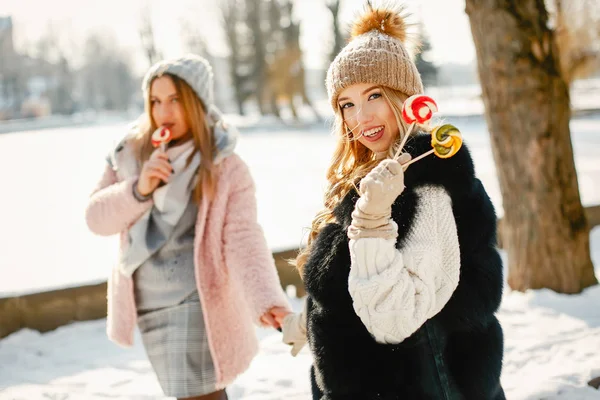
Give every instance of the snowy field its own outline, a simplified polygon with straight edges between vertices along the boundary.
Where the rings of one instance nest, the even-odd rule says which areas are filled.
[[[0,166],[3,187],[0,205],[0,297],[105,280],[110,266],[116,257],[116,238],[99,238],[88,232],[83,217],[87,197],[103,169],[103,158],[114,140],[123,134],[124,124],[54,129],[0,135]],[[586,386],[586,382],[600,373],[600,287],[594,287],[577,296],[558,295],[546,290],[515,293],[506,290],[499,316],[505,330],[506,348],[502,380],[509,400],[583,400],[600,399],[600,392]],[[133,349],[121,349],[106,340],[104,320],[76,323],[45,334],[24,329],[0,341],[0,400],[37,400],[164,399],[138,339]],[[325,170],[335,141],[322,126],[284,128],[274,125],[268,129],[252,129],[243,134],[237,150],[249,165],[257,182],[259,217],[272,249],[296,247],[303,241],[306,227],[320,206]],[[306,349],[296,358],[291,357],[278,331],[258,329],[262,350],[251,366],[228,390],[232,400],[309,400],[308,369],[312,359]],[[600,116],[573,119],[571,124],[578,176],[583,204],[600,204]],[[477,172],[501,214],[501,200],[484,120],[478,117],[448,119],[460,128],[474,156]],[[600,273],[600,227],[592,231],[592,252],[598,277]],[[292,303],[299,309],[301,301],[291,296]]]
[[[116,258],[117,237],[98,237],[89,232],[84,220],[84,211],[89,194],[103,171],[106,155],[113,142],[124,133],[125,124],[83,128],[79,127],[34,131],[0,135],[0,169],[3,179],[0,200],[0,297],[102,281]],[[249,165],[257,183],[258,213],[269,244],[273,250],[299,247],[304,239],[312,218],[321,207],[325,172],[335,140],[322,124],[309,127],[286,127],[270,124],[267,130],[253,129],[243,133],[237,150]],[[592,117],[572,120],[572,127],[575,156],[582,201],[585,205],[600,204],[600,114]],[[501,214],[501,199],[485,123],[481,117],[448,119],[461,129],[475,159],[476,171]]]

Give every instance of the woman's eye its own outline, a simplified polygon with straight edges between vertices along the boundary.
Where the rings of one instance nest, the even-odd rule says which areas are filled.
[[[177,98],[173,98],[172,101],[174,103],[176,103],[180,100]]]
[[[369,96],[369,100],[376,99],[381,97],[381,94],[379,93],[374,93]]]
[[[352,103],[348,102],[350,103],[346,103],[342,105],[341,104],[341,109],[345,109],[349,108],[353,106],[353,103]]]
[[[153,106],[159,102],[156,100],[152,100],[151,99],[150,104]]]

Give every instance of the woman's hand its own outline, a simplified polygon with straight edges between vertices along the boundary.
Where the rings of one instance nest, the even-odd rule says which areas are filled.
[[[402,165],[410,160],[410,155],[405,152],[398,160],[386,159],[383,160],[361,180],[359,187],[361,196],[356,205],[363,213],[376,216],[391,213],[391,206],[396,199],[404,191],[404,173]]]
[[[282,324],[284,318],[292,312],[286,308],[278,306],[274,306],[266,312],[260,317],[260,322],[265,325],[272,327],[276,329],[281,329]]]
[[[151,155],[148,161],[143,164],[137,185],[137,191],[143,196],[147,196],[150,194],[160,185],[161,181],[167,183],[173,171],[172,167],[169,161],[167,154],[158,148]]]
[[[391,220],[392,204],[404,189],[404,171],[402,165],[411,159],[410,154],[403,154],[397,160],[387,159],[383,160],[361,180],[359,188],[361,196],[357,202],[352,213],[352,222],[348,229],[348,237],[355,240],[362,238],[373,238],[396,239],[398,226]]]

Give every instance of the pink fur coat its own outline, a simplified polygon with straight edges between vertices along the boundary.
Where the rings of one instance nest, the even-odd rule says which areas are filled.
[[[213,201],[201,201],[196,221],[194,253],[196,281],[200,296],[211,353],[216,371],[218,388],[223,388],[233,381],[238,375],[246,370],[258,349],[253,323],[260,324],[259,317],[273,306],[290,307],[281,288],[274,262],[260,226],[257,222],[257,215],[254,183],[246,164],[235,153],[222,160],[218,167],[216,192]],[[121,252],[127,244],[127,229],[152,206],[152,200],[139,203],[132,195],[132,185],[138,176],[125,176],[108,165],[101,180],[91,196],[86,211],[86,219],[90,230],[99,235],[121,234]],[[132,279],[121,274],[115,266],[108,283],[108,303],[107,332],[110,339],[123,346],[131,346],[137,317]]]

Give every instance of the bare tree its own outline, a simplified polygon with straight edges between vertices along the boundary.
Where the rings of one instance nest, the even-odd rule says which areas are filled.
[[[333,61],[333,60],[341,50],[344,46],[345,38],[341,31],[339,15],[340,12],[341,0],[326,0],[326,5],[332,15],[333,40],[333,47],[330,54],[330,60]]]
[[[126,111],[131,103],[133,94],[136,93],[136,80],[130,68],[130,61],[124,52],[106,38],[96,35],[92,35],[86,40],[84,57],[85,61],[80,73],[84,96],[83,100],[86,106],[94,109],[119,110]]]
[[[264,97],[263,92],[265,85],[267,66],[266,60],[267,56],[263,34],[262,25],[262,19],[264,15],[263,10],[263,1],[259,0],[246,0],[247,11],[246,16],[246,23],[250,30],[252,35],[253,51],[254,55],[253,60],[253,66],[251,74],[253,80],[256,84],[256,98],[260,113],[265,115],[267,108],[264,103]]]
[[[433,62],[428,59],[432,48],[429,38],[425,30],[424,24],[421,21],[418,25],[419,29],[420,46],[415,58],[415,63],[425,85],[426,86],[437,84],[438,67]]]
[[[265,44],[267,61],[269,64],[273,62],[273,55],[285,45],[284,33],[282,27],[283,9],[282,5],[280,5],[278,0],[267,0],[268,14],[268,18],[266,22],[268,23],[267,32],[265,36]]]
[[[242,0],[223,0],[221,4],[221,21],[225,34],[226,39],[230,52],[229,58],[231,82],[234,88],[235,99],[239,114],[244,115],[244,102],[254,91],[250,84],[252,68],[251,64],[252,52],[247,41],[250,33],[245,24],[245,5]]]
[[[242,113],[244,102],[251,96],[256,100],[261,114],[272,112],[279,117],[278,98],[284,98],[289,101],[290,107],[294,117],[297,113],[294,104],[294,97],[300,97],[304,103],[312,107],[305,90],[305,75],[302,63],[302,53],[299,42],[300,27],[293,17],[293,2],[289,0],[224,0],[221,6],[223,25],[230,51],[231,79],[236,92],[236,100],[239,112]]]
[[[56,65],[55,74],[55,85],[49,94],[49,99],[53,112],[53,113],[68,114],[72,114],[75,110],[75,105],[73,95],[74,86],[73,79],[75,71],[71,68],[70,64],[64,55],[61,55],[61,58]]]
[[[25,59],[16,52],[14,48],[13,29],[14,31],[13,21],[11,17],[0,17],[0,85],[2,89],[0,96],[7,100],[8,105],[4,109],[0,109],[0,119],[11,118],[16,118],[20,116],[20,112],[26,93]]]
[[[277,3],[278,11],[272,13],[271,27],[272,37],[275,32],[280,34],[274,38],[273,51],[269,58],[265,89],[263,93],[270,102],[272,112],[281,119],[278,102],[278,98],[287,100],[294,119],[298,121],[298,114],[296,108],[295,101],[298,97],[303,103],[310,107],[317,120],[322,119],[306,93],[305,72],[302,59],[303,53],[300,47],[300,24],[293,19],[293,2],[289,0],[282,3]],[[275,20],[274,16],[278,16],[279,20]]]
[[[50,83],[46,94],[51,106],[52,113],[65,114],[71,114],[75,108],[73,96],[73,80],[74,70],[67,58],[65,47],[62,42],[61,37],[63,33],[57,25],[49,24],[44,35],[34,44],[37,59],[40,66],[37,73],[45,77],[48,82]]]
[[[564,293],[578,293],[584,288],[597,283],[590,257],[589,228],[580,199],[569,128],[570,104],[568,85],[560,70],[560,59],[555,32],[548,26],[548,14],[543,0],[466,0],[466,11],[469,17],[477,54],[479,72],[494,157],[497,166],[505,213],[502,231],[502,241],[508,253],[509,271],[508,283],[512,289],[547,288]]]
[[[152,65],[162,59],[162,55],[157,48],[154,33],[151,14],[152,14],[150,4],[145,4],[142,8],[140,13],[139,28],[139,34],[144,53],[150,65]]]
[[[206,41],[202,33],[199,28],[198,22],[198,17],[201,16],[201,11],[187,8],[185,17],[181,18],[179,26],[180,30],[180,34],[185,50],[188,52],[199,55],[207,59],[211,58],[208,49]]]

